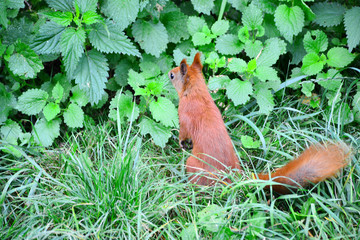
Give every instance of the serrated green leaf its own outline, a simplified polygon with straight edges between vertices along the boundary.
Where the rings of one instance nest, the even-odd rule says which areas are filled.
[[[98,0],[76,0],[76,2],[78,6],[81,13],[83,14],[90,11],[91,12],[96,12]]]
[[[167,31],[169,38],[169,42],[177,43],[181,41],[182,40],[188,39],[190,35],[189,36],[187,25],[188,18],[186,15],[179,11],[174,11],[163,14],[160,15],[160,20],[164,25]]]
[[[146,85],[145,84],[145,80],[144,76],[138,73],[131,69],[130,68],[128,75],[128,84],[135,90],[140,86]]]
[[[336,2],[318,2],[320,3],[315,3],[311,8],[314,13],[316,16],[314,22],[320,25],[320,26],[329,27],[338,25],[342,22],[344,11],[345,13],[346,8],[342,5]]]
[[[338,47],[334,47],[329,50],[327,54],[328,59],[327,61],[328,65],[333,67],[340,68],[344,67],[348,65],[354,60],[355,56],[348,52],[348,50],[344,48]]]
[[[229,27],[229,22],[225,20],[220,20],[216,21],[212,26],[211,29],[212,33],[216,35],[217,36],[223,35],[224,34],[228,31]]]
[[[246,8],[249,1],[250,0],[228,0],[229,3],[237,10],[241,12],[243,12],[245,8]]]
[[[140,127],[140,132],[144,137],[146,134],[150,134],[155,144],[163,148],[164,148],[168,140],[171,136],[170,128],[165,127],[165,126],[160,123],[156,123],[156,122],[148,118],[144,117],[140,123],[139,125]]]
[[[346,12],[344,18],[344,23],[348,41],[349,51],[351,52],[360,42],[360,7],[354,7],[347,11]]]
[[[208,87],[211,91],[217,90],[221,88],[223,88],[231,81],[229,77],[225,75],[221,75],[219,76],[211,76],[209,80]]]
[[[65,30],[65,27],[62,26],[50,21],[51,22],[47,22],[40,27],[39,32],[36,36],[31,46],[32,49],[39,54],[43,54],[60,53],[60,39],[62,34]]]
[[[261,41],[257,40],[256,40],[253,42],[249,40],[245,42],[245,51],[248,57],[253,58],[257,57],[257,56],[263,48],[263,45]]]
[[[257,101],[257,103],[259,106],[260,107],[259,112],[268,115],[273,109],[275,105],[274,102],[273,96],[270,90],[266,88],[261,88],[256,91],[254,96]]]
[[[88,102],[89,104],[89,98],[87,96],[85,91],[79,88],[79,86],[75,86],[71,89],[72,95],[70,99],[71,102],[75,103],[81,107],[85,106]]]
[[[71,12],[67,12],[55,11],[57,12],[51,11],[47,11],[49,12],[41,12],[40,14],[45,16],[50,20],[60,25],[65,27],[69,25],[72,21],[73,20],[73,16]]]
[[[246,81],[242,81],[238,79],[232,79],[231,82],[227,84],[226,89],[226,95],[234,102],[235,106],[242,104],[244,104],[250,99],[250,95],[252,95],[253,91],[252,85],[250,82]]]
[[[341,79],[328,79],[326,80],[317,81],[319,82],[317,83],[326,89],[334,91],[337,91],[340,87],[341,89],[342,81]]]
[[[160,22],[156,23],[144,21],[139,19],[132,25],[132,32],[136,41],[138,42],[141,47],[145,52],[153,55],[159,57],[162,52],[167,48],[168,40],[168,36],[165,26]]]
[[[42,146],[46,147],[51,146],[56,137],[60,136],[60,125],[61,121],[60,119],[56,119],[48,122],[43,118],[39,119],[38,119],[34,126],[34,128],[32,132],[35,142]]]
[[[40,89],[30,89],[23,93],[18,99],[17,105],[17,109],[23,113],[29,115],[34,115],[39,113],[44,107],[48,98],[48,93]]]
[[[256,149],[260,147],[260,141],[254,141],[252,137],[246,135],[242,135],[241,137],[241,141],[242,145],[246,148],[252,149]]]
[[[73,9],[74,4],[74,0],[60,0],[62,1],[56,0],[46,0],[46,1],[51,8],[62,11],[66,12],[67,11],[72,11]]]
[[[0,1],[0,24],[4,26],[6,28],[8,27],[7,10],[5,1]]]
[[[250,4],[243,12],[242,19],[242,23],[249,29],[253,30],[255,29],[262,24],[263,20],[263,15],[262,11],[253,4]]]
[[[266,66],[261,66],[257,68],[254,74],[257,77],[262,81],[265,82],[266,80],[273,81],[280,81],[280,79],[277,74],[277,72],[274,68]]]
[[[208,206],[202,210],[198,213],[198,223],[200,226],[208,231],[216,233],[219,232],[220,228],[226,223],[225,215],[226,217],[226,212],[224,208],[214,204]]]
[[[61,37],[60,43],[60,47],[61,51],[64,61],[65,69],[69,78],[73,78],[73,76],[74,72],[78,65],[80,58],[83,55],[84,51],[85,37],[85,32],[83,28],[80,28],[77,30],[73,28],[67,28],[63,33]]]
[[[234,58],[229,62],[228,67],[231,72],[243,73],[245,72],[247,68],[247,63],[243,60],[238,58]]]
[[[243,50],[244,46],[245,45],[241,43],[236,35],[230,34],[226,34],[221,36],[216,39],[216,43],[215,47],[218,52],[224,54],[234,55],[239,53]]]
[[[212,39],[212,38],[206,35],[206,34],[202,32],[198,32],[193,35],[192,40],[195,46],[200,46],[205,45],[211,43]]]
[[[63,115],[65,124],[70,127],[73,128],[82,128],[83,126],[84,117],[84,113],[82,109],[75,103],[71,103],[65,111]]]
[[[42,63],[37,54],[27,45],[23,43],[17,43],[15,48],[16,52],[16,53],[11,56],[9,60],[8,65],[10,69],[14,74],[22,77],[26,79],[31,78],[35,78],[38,72],[44,68]]]
[[[64,89],[58,81],[52,90],[52,96],[55,100],[59,101],[63,98],[64,90]]]
[[[323,31],[319,30],[313,30],[315,31],[307,32],[305,35],[303,41],[306,52],[309,53],[314,52],[318,54],[318,53],[326,51],[328,46],[328,39],[326,35]]]
[[[313,52],[308,54],[303,58],[303,64],[301,68],[302,72],[305,74],[309,75],[313,75],[318,73],[322,70],[325,63],[321,59],[316,53]]]
[[[155,62],[151,61],[142,61],[139,65],[142,72],[141,75],[145,77],[146,79],[153,78],[157,77],[161,72],[160,68]]]
[[[83,16],[82,22],[88,25],[94,24],[95,23],[104,22],[104,20],[101,15],[98,14],[94,11],[88,11],[84,13]]]
[[[89,39],[92,45],[98,50],[105,53],[119,53],[137,56],[141,56],[138,50],[134,45],[121,30],[119,26],[107,20],[106,25],[100,23],[94,24],[92,29],[89,34]]]
[[[16,104],[16,100],[13,94],[7,90],[7,89],[4,84],[0,83],[0,124],[1,124],[7,120],[10,112],[14,107]]]
[[[0,131],[1,139],[5,141],[10,144],[17,145],[18,145],[18,141],[19,137],[22,133],[22,132],[21,128],[19,124],[9,119],[8,119],[2,127],[1,125]]]
[[[316,85],[312,82],[304,82],[302,83],[302,87],[301,91],[308,97],[311,97],[312,95],[312,91],[314,90],[315,86]]]
[[[77,68],[74,73],[75,81],[81,89],[85,91],[88,97],[91,104],[98,103],[104,93],[105,85],[107,81],[108,73],[109,70],[107,60],[105,56],[95,50],[91,50],[84,54],[80,60]]]
[[[140,5],[139,4],[139,0],[105,0],[102,5],[102,10],[104,14],[113,19],[117,22],[119,26],[119,30],[122,30],[129,26],[130,23],[134,22],[138,14],[139,9]]]
[[[178,115],[176,109],[174,105],[170,100],[163,97],[159,97],[156,101],[152,101],[149,106],[149,108],[151,112],[154,119],[160,122],[164,125],[168,127],[178,127],[178,120],[179,122]]]
[[[203,13],[209,16],[210,12],[214,6],[214,0],[191,0],[191,1],[193,5],[195,10],[200,13]]]
[[[54,119],[60,112],[60,108],[59,104],[57,104],[53,102],[50,102],[44,107],[43,112],[43,113],[47,121],[50,121]]]
[[[244,26],[240,28],[238,32],[238,37],[240,41],[244,43],[250,40],[250,36],[248,28],[245,26]]]
[[[120,92],[118,92],[116,96],[111,100],[109,110],[110,108],[109,114],[109,118],[110,118],[115,121],[118,119],[117,113],[119,113],[119,119],[122,123],[123,118],[125,117],[130,121],[134,121],[138,118],[139,114],[139,108],[135,103],[132,96],[127,94],[120,94]]]
[[[187,28],[190,35],[194,35],[197,32],[201,32],[203,28],[206,24],[205,20],[202,18],[194,16],[190,16],[188,19],[187,24]]]
[[[266,40],[264,48],[261,53],[257,60],[257,66],[271,66],[276,63],[280,56],[286,52],[286,43],[282,40],[278,38],[271,38],[267,40]]]
[[[18,9],[23,8],[25,7],[24,0],[6,0],[6,6],[11,9]]]
[[[287,41],[292,42],[293,38],[293,36],[295,36],[299,33],[300,33],[304,25],[304,13],[301,8],[297,6],[291,7],[289,7],[285,5],[281,5],[279,6],[278,6],[275,12],[275,23],[278,29]]]

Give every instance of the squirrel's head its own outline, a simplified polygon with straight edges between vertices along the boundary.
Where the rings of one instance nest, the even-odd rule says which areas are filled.
[[[177,67],[169,71],[168,75],[170,80],[180,96],[182,92],[186,89],[191,82],[196,80],[199,73],[201,77],[202,75],[202,66],[200,58],[200,52],[198,52],[195,56],[193,62],[191,66],[188,65],[185,58],[181,61],[180,66]]]

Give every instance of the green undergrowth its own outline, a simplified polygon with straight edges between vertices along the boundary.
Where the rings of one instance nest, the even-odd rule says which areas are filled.
[[[0,239],[354,239],[359,234],[360,204],[360,170],[357,150],[359,146],[359,134],[357,125],[348,125],[344,129],[323,111],[307,112],[308,107],[288,98],[283,105],[268,116],[256,115],[231,116],[227,120],[229,131],[243,167],[243,171],[228,174],[232,184],[226,186],[221,184],[214,187],[201,187],[193,186],[187,182],[184,164],[190,153],[179,150],[176,137],[172,137],[168,146],[162,149],[155,145],[151,139],[143,139],[131,124],[125,126],[110,122],[104,122],[97,125],[86,123],[83,131],[70,134],[55,148],[46,150],[19,149],[23,157],[16,159],[10,155],[2,155],[0,169],[0,210]],[[312,143],[331,140],[344,140],[352,146],[354,155],[347,166],[338,177],[293,194],[279,196],[263,189],[265,182],[253,179],[253,173],[271,170],[283,165]],[[243,135],[251,136],[254,144],[260,143],[260,148],[245,147],[241,139]]]

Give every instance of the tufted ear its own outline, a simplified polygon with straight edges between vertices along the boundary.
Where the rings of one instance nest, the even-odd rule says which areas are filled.
[[[188,70],[188,66],[185,58],[181,61],[180,66],[180,72],[182,76],[185,76],[186,75]]]
[[[201,54],[199,51],[195,56],[193,62],[191,66],[194,68],[196,68],[200,70],[201,72],[202,70],[203,64],[202,66],[201,60],[200,58]]]

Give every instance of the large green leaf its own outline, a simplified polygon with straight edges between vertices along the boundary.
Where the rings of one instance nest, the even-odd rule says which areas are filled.
[[[169,38],[169,42],[177,43],[181,41],[182,39],[184,40],[189,38],[189,35],[187,27],[187,22],[188,18],[186,15],[179,11],[173,11],[161,15],[160,18],[161,21],[164,25],[168,33]]]
[[[344,67],[350,64],[355,58],[355,57],[353,54],[349,53],[347,49],[340,47],[334,47],[329,50],[327,54],[328,58],[327,62],[329,66],[340,68]]]
[[[91,11],[91,12],[95,12],[97,7],[98,0],[76,0],[79,8],[80,12],[84,14],[85,13]]]
[[[155,144],[163,148],[164,148],[168,140],[171,136],[170,128],[165,127],[165,126],[160,123],[156,123],[156,122],[146,117],[145,116],[139,124],[140,128],[140,132],[144,137],[146,134],[150,134]]]
[[[257,66],[271,66],[276,63],[279,58],[282,54],[286,53],[286,43],[282,40],[278,38],[271,38],[266,40],[265,45],[265,46],[257,60]]]
[[[73,28],[67,28],[64,32],[61,37],[60,44],[61,51],[64,61],[65,69],[69,78],[72,78],[81,56],[83,55],[84,51],[85,36],[85,32],[84,29],[80,28],[77,30]]]
[[[23,93],[18,99],[17,105],[17,109],[23,113],[29,115],[33,115],[37,114],[43,109],[46,104],[49,94],[43,90],[39,89],[30,89]]]
[[[60,53],[60,40],[61,36],[65,29],[66,28],[62,26],[53,22],[49,21],[44,24],[40,27],[39,32],[36,36],[33,43],[31,44],[31,48],[36,52],[39,54],[43,54]]]
[[[340,3],[334,2],[319,2],[314,4],[311,8],[314,13],[316,16],[314,22],[322,26],[327,27],[339,25],[342,21],[344,12],[345,12],[346,8],[342,5]]]
[[[5,1],[0,1],[0,24],[4,26],[6,29],[8,25],[7,13],[7,10]]]
[[[247,27],[249,29],[253,30],[255,29],[262,24],[263,20],[263,15],[262,11],[253,4],[250,4],[244,11],[242,17],[242,21],[243,25]]]
[[[188,31],[190,35],[194,35],[197,32],[201,32],[203,28],[206,24],[206,23],[204,19],[196,16],[191,16],[188,18],[187,25]]]
[[[49,146],[53,143],[54,139],[60,135],[60,125],[61,121],[60,119],[56,119],[48,122],[43,118],[39,119],[38,119],[34,126],[34,128],[32,132],[35,142],[45,147]]]
[[[301,68],[302,72],[305,74],[309,75],[313,75],[318,73],[322,70],[325,63],[326,58],[323,54],[319,57],[316,53],[313,52],[308,54],[303,58],[303,64]]]
[[[248,81],[242,81],[238,79],[232,79],[231,82],[227,84],[226,89],[226,93],[229,98],[234,102],[235,106],[242,104],[244,104],[250,99],[250,95],[252,95],[253,91],[252,84]]]
[[[159,57],[162,52],[166,49],[168,42],[168,35],[165,27],[161,22],[155,23],[146,21],[139,19],[133,24],[132,28],[132,32],[136,41],[138,42],[141,47],[145,52],[153,55]]]
[[[200,13],[203,13],[209,15],[211,10],[214,6],[214,0],[191,0],[192,3],[194,7],[194,9]]]
[[[230,34],[226,34],[217,38],[215,47],[218,52],[224,54],[234,55],[239,53],[243,50],[244,46],[244,44],[242,44],[236,35]]]
[[[74,5],[74,0],[46,0],[46,1],[51,8],[61,11],[73,11]]]
[[[353,8],[349,10],[345,13],[344,20],[345,27],[348,41],[349,51],[351,52],[360,42],[360,7],[353,7]]]
[[[104,0],[104,1],[102,5],[102,10],[104,14],[111,18],[115,20],[115,21],[119,26],[119,30],[122,30],[126,28],[130,23],[134,22],[138,14],[139,8],[139,0]]]
[[[22,133],[22,132],[21,128],[19,124],[9,119],[8,119],[2,127],[1,125],[0,131],[0,135],[2,140],[5,140],[6,142],[14,145],[18,145],[17,141]]]
[[[292,43],[293,37],[294,36],[295,36],[299,33],[300,33],[304,25],[304,13],[301,8],[297,6],[289,7],[286,5],[282,5],[278,6],[275,12],[275,23],[280,32],[285,38],[287,40]]]
[[[22,77],[26,79],[31,78],[35,78],[38,72],[44,68],[42,63],[38,55],[27,45],[23,43],[17,43],[15,49],[16,53],[11,56],[9,60],[8,65],[10,69],[14,74]]]
[[[84,90],[89,98],[91,104],[98,103],[104,93],[105,85],[107,81],[108,73],[108,69],[109,71],[107,60],[105,56],[95,50],[91,50],[86,53],[81,58],[77,67],[74,74],[76,84],[79,84],[79,87]]]
[[[92,29],[89,34],[89,39],[92,45],[98,50],[105,53],[119,53],[137,56],[141,56],[138,50],[122,31],[121,31],[119,26],[107,20],[106,25],[100,23],[94,24]]]
[[[305,49],[307,53],[313,52],[318,53],[326,51],[328,46],[328,39],[326,35],[323,31],[319,30],[313,30],[315,31],[307,32],[305,35],[303,40],[304,46]]]
[[[154,119],[158,121],[159,121],[166,126],[171,127],[177,127],[178,125],[178,115],[175,107],[173,103],[168,99],[163,97],[159,97],[156,101],[152,101],[150,104],[149,108],[151,112]]]
[[[44,107],[43,112],[43,113],[47,121],[50,121],[56,117],[60,112],[60,108],[59,104],[52,102],[50,102]]]
[[[65,111],[63,117],[64,115],[64,120],[65,124],[72,128],[83,127],[84,115],[84,113],[82,109],[75,103],[71,103]]]
[[[259,111],[260,113],[269,114],[273,109],[275,105],[274,102],[273,96],[270,90],[266,88],[259,88],[255,93],[255,97],[260,108]]]

